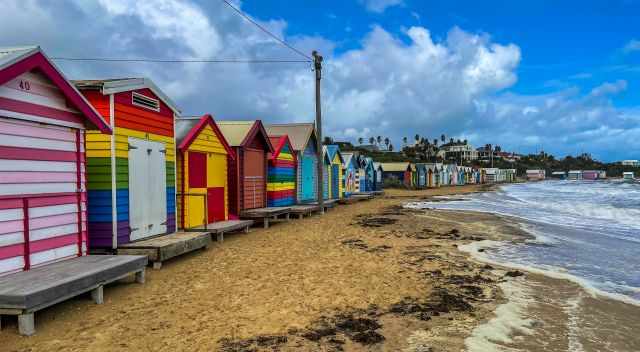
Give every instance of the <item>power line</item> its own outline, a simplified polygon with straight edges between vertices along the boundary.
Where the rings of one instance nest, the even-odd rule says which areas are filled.
[[[64,61],[89,61],[112,62],[138,62],[161,63],[243,63],[256,64],[279,63],[309,63],[309,60],[278,59],[159,59],[137,58],[96,58],[98,57],[90,58],[68,57],[52,57],[51,60]]]
[[[221,0],[228,6],[241,16],[256,26],[260,29],[265,33],[280,43],[298,54],[307,59],[309,62],[313,60],[312,58],[289,44],[272,33],[265,28],[239,9],[233,5],[227,0]]]

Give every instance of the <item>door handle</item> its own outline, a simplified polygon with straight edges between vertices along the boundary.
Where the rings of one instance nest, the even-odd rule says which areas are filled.
[[[139,230],[139,228],[135,228],[129,227],[129,232],[131,233],[135,231]]]

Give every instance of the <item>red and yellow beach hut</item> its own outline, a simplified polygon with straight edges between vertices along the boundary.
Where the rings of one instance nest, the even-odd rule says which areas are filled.
[[[269,136],[271,143],[274,148],[274,152],[269,155],[268,170],[267,197],[267,202],[269,207],[277,207],[294,205],[296,202],[296,175],[297,161],[290,141],[287,135],[281,136]]]
[[[85,128],[97,129],[109,137],[111,129],[101,116],[49,60],[39,47],[0,48],[0,275],[27,270],[34,267],[61,260],[85,255],[87,248],[87,220],[86,209],[87,201],[85,167]]]
[[[176,120],[176,138],[178,145],[178,153],[177,157],[178,167],[177,172],[178,198],[178,226],[183,229],[202,228],[211,223],[228,220],[229,211],[228,204],[228,166],[235,158],[234,153],[211,115],[207,114],[199,118],[180,118]]]

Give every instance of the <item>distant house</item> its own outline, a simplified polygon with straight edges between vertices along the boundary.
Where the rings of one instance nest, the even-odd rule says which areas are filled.
[[[622,162],[621,160],[621,165],[626,166],[639,167],[640,165],[640,161],[638,160],[623,160]]]
[[[544,180],[546,177],[546,171],[541,169],[529,169],[531,170],[526,170],[526,176],[528,181],[537,181]]]
[[[634,180],[635,178],[634,172],[623,172],[623,179],[626,180]]]
[[[567,173],[564,171],[555,171],[551,173],[551,178],[564,180],[565,179],[567,178]]]

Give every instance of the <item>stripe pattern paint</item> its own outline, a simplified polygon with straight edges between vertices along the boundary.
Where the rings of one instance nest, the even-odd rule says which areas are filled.
[[[50,125],[0,117],[0,275],[20,271],[59,260],[85,254],[87,237],[86,214],[85,172],[83,132],[69,127]]]
[[[284,143],[278,152],[269,158],[268,168],[267,191],[267,203],[269,207],[287,206],[295,204],[296,192],[296,163],[291,146],[288,142],[288,138],[284,136],[276,139],[275,141],[272,137],[272,144],[277,145],[278,141]],[[283,138],[286,141],[282,142]]]
[[[116,246],[130,241],[129,204],[129,137],[161,143],[165,145],[166,220],[167,233],[176,232],[176,199],[175,176],[176,154],[173,124],[173,112],[162,102],[160,112],[132,105],[131,92],[116,93],[113,97],[113,107],[110,106],[110,96],[99,94],[91,90],[81,91],[90,103],[102,114],[106,114],[105,119],[115,125],[113,137],[96,131],[87,131],[86,136],[87,160],[88,210],[90,239],[89,243],[91,248],[111,248],[114,244],[114,221],[115,225]],[[136,92],[158,99],[149,89],[141,89]],[[112,194],[115,183],[115,219],[113,210],[114,206]],[[112,182],[112,171],[115,175],[115,182]]]

